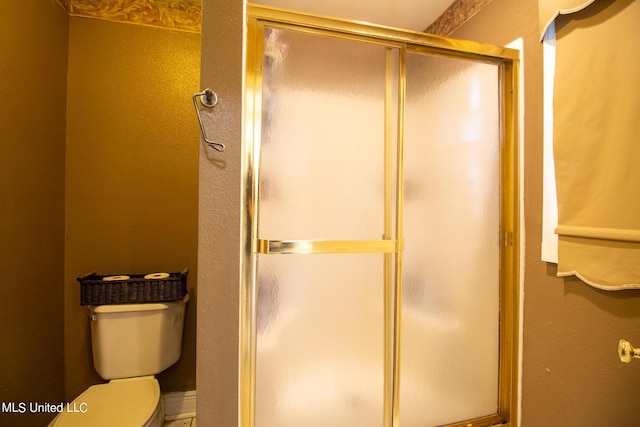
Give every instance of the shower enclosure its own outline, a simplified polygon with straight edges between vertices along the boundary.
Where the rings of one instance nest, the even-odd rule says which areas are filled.
[[[249,5],[246,94],[246,144],[244,148],[244,230],[240,390],[242,427],[389,427],[476,426],[514,423],[517,338],[516,318],[518,268],[515,123],[514,116],[517,51],[352,22]]]

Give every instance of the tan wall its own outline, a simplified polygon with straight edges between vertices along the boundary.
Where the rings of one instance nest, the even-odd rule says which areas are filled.
[[[0,289],[0,344],[0,402],[60,402],[64,397],[63,322],[64,183],[65,112],[68,17],[56,3],[43,1],[7,0],[2,2],[2,13],[6,18],[0,28]],[[0,425],[44,425],[51,417],[47,414],[9,414],[0,412]]]
[[[93,383],[101,381],[92,365],[87,308],[79,306],[79,287],[75,277],[90,271],[106,274],[140,273],[160,271],[180,271],[186,267],[191,269],[187,285],[193,298],[187,308],[183,354],[180,362],[158,376],[163,392],[195,389],[195,353],[198,186],[198,129],[191,97],[199,88],[200,35],[196,34],[92,19],[71,17],[69,47],[66,182],[65,331],[66,397],[72,399]]]
[[[522,427],[597,427],[623,425],[637,418],[637,405],[640,400],[640,361],[627,366],[617,360],[616,343],[621,336],[640,344],[640,293],[633,291],[611,293],[595,290],[574,279],[557,279],[555,265],[540,261],[542,186],[542,52],[537,33],[537,0],[495,0],[455,33],[454,37],[499,45],[504,45],[520,37],[524,40],[525,84],[525,139],[524,204],[526,232],[522,421]],[[239,208],[236,196],[239,183],[239,162],[236,144],[240,144],[241,101],[238,83],[242,73],[238,55],[241,49],[241,0],[221,2],[216,10],[204,8],[202,74],[203,83],[215,87],[224,83],[225,126],[220,129],[219,139],[230,144],[231,150],[223,156],[225,167],[217,167],[213,159],[203,156],[201,162],[200,282],[206,283],[200,293],[198,347],[198,418],[207,425],[237,425],[237,302],[238,272],[236,263],[239,226],[237,219]],[[213,258],[229,256],[229,264],[204,263]],[[216,213],[228,215],[225,225],[216,219]],[[218,188],[218,195],[210,195],[214,188]]]
[[[542,262],[540,258],[542,219],[542,93],[542,47],[538,40],[537,0],[495,0],[454,33],[454,37],[502,45],[522,36],[524,42],[525,86],[525,160],[524,205],[526,233],[524,308],[524,336],[522,410],[522,427],[601,427],[631,425],[638,416],[638,403],[640,399],[640,361],[627,365],[619,362],[616,352],[617,341],[624,337],[640,345],[640,293],[636,291],[607,292],[596,290],[575,279],[560,279],[555,277],[556,265]]]
[[[201,147],[200,164],[199,264],[198,277],[199,285],[197,379],[198,383],[197,414],[199,426],[238,426],[238,331],[239,305],[240,213],[242,124],[243,44],[244,23],[243,12],[244,0],[226,0],[213,2],[204,2],[203,18],[201,78],[202,87],[211,87],[220,97],[212,119],[208,120],[207,126],[215,131],[210,137],[226,144],[226,151],[222,153]]]

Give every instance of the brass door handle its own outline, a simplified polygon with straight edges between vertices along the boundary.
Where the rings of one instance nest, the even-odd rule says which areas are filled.
[[[628,340],[621,339],[618,344],[618,355],[621,361],[626,363],[630,363],[634,358],[640,358],[640,349],[634,348]]]

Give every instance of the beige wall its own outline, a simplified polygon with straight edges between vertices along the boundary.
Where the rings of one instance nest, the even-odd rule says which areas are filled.
[[[198,278],[199,282],[197,376],[198,385],[197,410],[199,424],[207,426],[238,426],[238,350],[240,231],[241,154],[242,138],[243,37],[244,31],[243,0],[204,1],[203,16],[201,78],[202,87],[209,87],[218,93],[219,101],[212,119],[208,120],[207,127],[216,130],[209,137],[225,144],[227,148],[223,154],[201,146],[200,161],[200,196],[199,213]]]
[[[556,278],[556,265],[542,262],[540,258],[542,219],[542,47],[538,40],[537,0],[494,0],[454,33],[453,37],[500,45],[504,45],[519,37],[524,40],[525,90],[525,161],[524,204],[526,235],[525,257],[523,386],[522,397],[522,427],[565,427],[569,426],[596,427],[630,425],[638,418],[638,403],[640,399],[640,360],[628,365],[619,361],[615,350],[619,338],[627,338],[636,345],[640,345],[640,293],[636,291],[605,292],[594,289],[573,278],[563,279]]]
[[[0,290],[0,343],[0,402],[60,402],[64,397],[63,312],[64,190],[65,100],[66,94],[67,43],[69,18],[56,3],[44,1],[7,0],[2,3],[2,13],[6,18],[0,28]],[[45,425],[49,414],[9,414],[0,412],[0,425]]]
[[[101,378],[94,371],[91,358],[89,325],[86,308],[79,305],[79,287],[75,277],[90,271],[106,274],[141,273],[159,271],[179,271],[189,267],[188,288],[193,298],[187,308],[183,354],[179,362],[158,376],[163,392],[195,389],[195,346],[198,189],[198,129],[191,97],[199,88],[200,35],[196,34],[100,20],[71,17],[69,52],[66,164],[65,331],[66,396],[70,399]]]
[[[626,337],[640,345],[640,294],[635,291],[611,293],[595,290],[574,279],[557,279],[555,265],[540,261],[542,186],[542,52],[537,33],[537,0],[494,0],[452,36],[503,46],[520,37],[524,40],[525,83],[525,137],[524,205],[526,233],[524,287],[524,330],[522,427],[596,427],[625,425],[637,418],[637,405],[640,399],[640,360],[628,366],[618,361],[615,348],[619,338]],[[198,344],[198,420],[208,425],[237,425],[237,364],[238,268],[237,263],[240,209],[237,197],[239,186],[239,148],[241,141],[241,53],[242,1],[234,0],[216,3],[214,8],[204,8],[202,74],[203,84],[225,92],[221,97],[225,123],[219,130],[218,139],[229,144],[230,150],[221,156],[201,156],[200,237],[200,294]],[[205,262],[227,256],[228,263]]]

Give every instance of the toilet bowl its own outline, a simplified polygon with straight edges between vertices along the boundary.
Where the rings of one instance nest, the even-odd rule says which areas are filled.
[[[163,425],[164,419],[164,405],[158,382],[153,376],[117,380],[112,380],[108,383],[91,386],[70,403],[66,404],[63,411],[48,426],[53,427],[159,427]]]
[[[101,377],[110,382],[91,386],[71,402],[65,404],[63,409],[48,426],[51,427],[162,427],[164,420],[164,403],[158,382],[154,376],[175,363],[180,358],[185,307],[189,297],[188,293],[180,302],[90,306],[91,331],[94,367]]]

